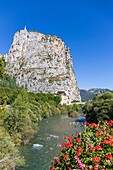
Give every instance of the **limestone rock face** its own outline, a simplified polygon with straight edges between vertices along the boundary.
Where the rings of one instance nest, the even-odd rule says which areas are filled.
[[[45,35],[41,33],[35,32],[29,32],[25,29],[26,30],[21,30],[15,33],[14,38],[12,44],[8,53],[8,55],[5,55],[6,67],[6,72],[13,77],[15,77],[18,84],[27,88],[28,91],[37,92],[35,93],[41,92],[45,93],[60,94],[62,98],[62,105],[63,103],[67,104],[71,104],[72,101],[77,100],[81,101],[80,93],[78,88],[76,79],[73,71],[72,60],[71,56],[70,55],[70,50],[66,46],[62,40],[56,36],[52,35]]]

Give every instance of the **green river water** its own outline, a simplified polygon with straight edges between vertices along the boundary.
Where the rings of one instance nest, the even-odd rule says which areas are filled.
[[[49,170],[54,157],[54,156],[58,156],[60,149],[61,143],[66,140],[63,139],[64,136],[70,136],[75,133],[75,132],[80,131],[81,127],[79,123],[78,122],[77,127],[75,123],[75,118],[71,118],[66,115],[60,115],[52,117],[42,120],[39,124],[39,129],[38,134],[35,138],[31,140],[29,144],[20,148],[21,153],[23,154],[26,160],[26,164],[25,167],[18,167],[17,170]],[[40,144],[44,146],[40,148],[33,148],[33,144]]]

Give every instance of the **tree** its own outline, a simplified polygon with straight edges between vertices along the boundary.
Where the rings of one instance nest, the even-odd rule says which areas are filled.
[[[86,116],[87,121],[92,122],[96,122],[96,123],[100,120],[106,120],[104,119],[110,120],[108,119],[113,119],[113,92],[104,92],[106,93],[99,94],[94,97],[92,101],[87,102],[83,108],[83,112],[87,115]]]

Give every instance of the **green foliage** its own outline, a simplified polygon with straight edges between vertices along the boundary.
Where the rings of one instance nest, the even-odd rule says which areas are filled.
[[[16,134],[14,133],[20,134],[18,133],[22,134],[18,137],[21,138],[21,141],[25,142],[33,137],[34,133],[36,133],[37,128],[37,124],[38,120],[34,113],[33,112],[30,108],[30,105],[27,91],[23,89],[22,90],[21,92],[20,92],[15,100],[10,107],[9,111],[8,109],[7,111],[4,118],[4,125],[8,132],[12,135]]]
[[[0,58],[0,87],[10,88],[14,90],[15,88],[15,90],[20,89],[16,83],[16,82],[15,78],[10,77],[9,75],[5,73],[5,68],[6,64],[4,60],[4,58]]]
[[[6,64],[4,58],[0,58],[0,77],[4,77],[3,76],[5,72],[5,68]]]
[[[6,128],[5,130],[4,123],[4,119],[6,115],[6,110],[4,105],[2,106],[0,106],[0,168],[1,170],[4,169],[8,169],[8,168],[10,169],[11,167],[15,167],[15,165],[24,165],[24,161],[23,157],[21,157],[18,151],[18,150],[15,145],[12,139],[12,138],[8,132]]]
[[[17,86],[15,78],[11,78],[9,75],[5,74],[1,77],[0,78],[0,87],[4,87],[14,89],[19,89],[18,84]]]
[[[15,89],[17,90],[5,87],[0,87],[0,105],[2,105],[5,101],[7,104],[7,105],[11,104],[11,103],[15,101],[13,100],[15,100],[17,96],[20,91],[19,89]]]
[[[65,106],[67,107],[67,112],[70,117],[77,117],[80,113],[82,109],[82,105],[78,104],[72,104],[74,105],[69,105]]]
[[[95,96],[92,101],[88,101],[85,105],[84,104],[83,111],[86,115],[86,117],[87,121],[92,122],[98,122],[99,120],[103,120],[105,119],[110,120],[108,119],[113,119],[113,92],[104,92],[106,93],[102,93]]]
[[[12,78],[8,75],[4,73],[5,68],[4,70],[2,67],[2,65],[0,65],[0,70],[2,70],[0,74],[1,74],[0,79],[0,105],[2,105],[5,101],[7,105],[12,103],[12,101],[13,103],[18,94],[21,90],[22,89],[18,87],[16,83],[16,80],[13,78]]]
[[[50,103],[54,103],[52,104],[57,106],[60,102],[61,100],[61,97],[57,95],[50,94],[48,93],[49,94],[40,93],[34,94],[36,93],[30,92],[28,93],[29,97],[30,100],[34,100],[38,102],[40,101]]]

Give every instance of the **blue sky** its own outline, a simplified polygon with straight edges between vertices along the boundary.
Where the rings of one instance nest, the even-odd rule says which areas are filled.
[[[7,53],[12,41],[15,32],[21,29],[26,25],[28,30],[35,30],[41,32],[45,34],[54,34],[58,36],[63,39],[67,46],[70,47],[75,72],[79,88],[91,88],[95,87],[108,88],[113,89],[113,0],[31,0],[0,0],[0,53],[2,54]]]

